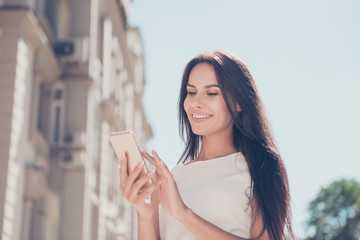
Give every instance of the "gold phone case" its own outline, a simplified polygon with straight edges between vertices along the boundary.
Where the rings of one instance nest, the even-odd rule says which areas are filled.
[[[137,143],[136,142],[135,137],[132,131],[128,130],[127,131],[123,131],[119,132],[111,133],[110,137],[110,141],[112,145],[119,160],[121,160],[121,156],[125,151],[128,161],[128,173],[129,173],[142,161],[144,161],[143,157]],[[148,171],[147,167],[145,165],[139,177],[147,173]]]

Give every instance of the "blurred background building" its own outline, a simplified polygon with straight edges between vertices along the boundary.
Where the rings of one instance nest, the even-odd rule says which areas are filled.
[[[145,83],[143,54],[141,37],[138,30],[128,25],[127,18],[131,0],[0,0],[0,239],[5,240],[23,240],[136,239],[136,215],[128,203],[122,198],[119,190],[118,163],[109,142],[109,133],[132,128],[140,145],[143,149],[152,133],[145,114],[142,102],[143,91]]]

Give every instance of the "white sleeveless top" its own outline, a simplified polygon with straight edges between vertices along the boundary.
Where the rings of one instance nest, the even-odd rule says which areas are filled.
[[[251,214],[251,208],[249,205],[249,199],[251,192],[251,179],[246,161],[242,153],[238,152],[230,155],[213,159],[202,161],[196,161],[186,165],[180,163],[171,170],[177,185],[181,196],[185,204],[195,213],[205,220],[234,235],[245,238],[250,238]],[[160,204],[159,209],[159,223],[161,240],[196,240],[196,238],[184,225],[165,211]]]

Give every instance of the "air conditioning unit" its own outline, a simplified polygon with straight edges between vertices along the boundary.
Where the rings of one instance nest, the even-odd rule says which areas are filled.
[[[84,150],[70,150],[68,151],[64,151],[59,154],[60,159],[60,166],[64,168],[65,169],[76,169],[83,168],[85,165],[86,158],[86,154]]]
[[[76,169],[83,168],[85,163],[86,157],[86,135],[84,131],[79,131],[77,132],[73,132],[65,134],[61,145],[56,149],[58,153],[58,159],[62,168],[66,169]]]
[[[64,136],[63,143],[65,148],[71,150],[81,150],[85,149],[86,143],[86,136],[85,132],[81,131],[77,132],[68,133]]]
[[[54,51],[56,55],[60,58],[62,62],[67,63],[73,64],[76,63],[87,63],[89,59],[89,38],[85,37],[76,37],[78,38],[73,38],[61,40],[57,41],[54,46]]]

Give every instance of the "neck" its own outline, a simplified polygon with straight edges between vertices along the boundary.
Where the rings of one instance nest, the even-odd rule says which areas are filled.
[[[210,136],[203,136],[201,148],[199,155],[197,159],[197,160],[201,161],[202,160],[206,160],[220,157],[232,154],[237,152],[233,145],[232,134],[226,134],[226,132],[220,135],[218,134]]]

